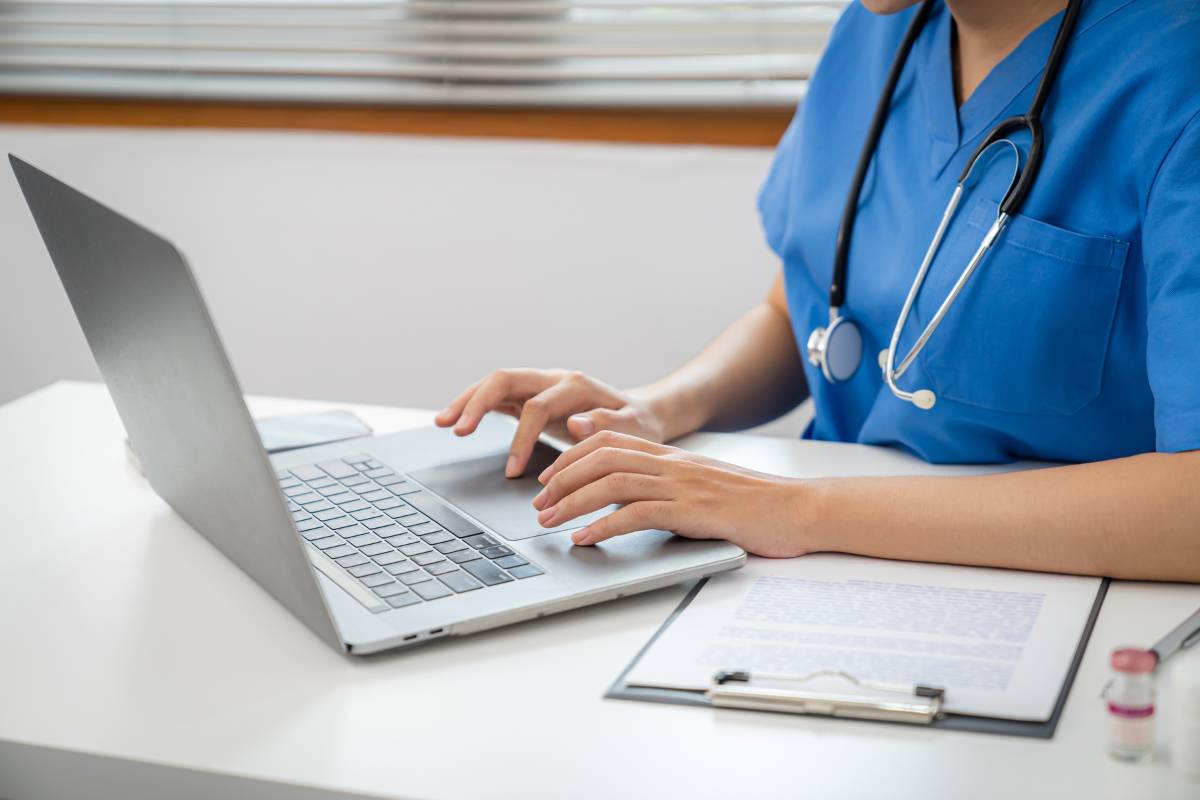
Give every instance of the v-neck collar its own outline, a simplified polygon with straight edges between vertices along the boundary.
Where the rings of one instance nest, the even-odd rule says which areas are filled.
[[[930,166],[936,176],[942,172],[964,144],[972,142],[996,122],[1019,94],[1040,77],[1062,18],[1062,12],[1049,19],[1027,35],[1018,46],[994,67],[962,106],[958,107],[955,96],[952,54],[953,18],[943,3],[934,8],[934,17],[926,23],[927,33],[923,37],[917,78],[925,105],[932,138],[930,150]],[[1094,13],[1091,20],[1081,19],[1076,36],[1097,20]],[[1024,107],[1010,113],[1023,113]]]

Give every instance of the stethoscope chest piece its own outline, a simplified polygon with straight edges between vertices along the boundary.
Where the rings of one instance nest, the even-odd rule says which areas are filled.
[[[815,328],[810,334],[807,344],[808,359],[812,366],[819,368],[826,379],[832,383],[841,383],[851,378],[856,371],[862,359],[863,343],[861,332],[854,322],[837,314],[835,309],[830,311],[830,321],[827,326]]]

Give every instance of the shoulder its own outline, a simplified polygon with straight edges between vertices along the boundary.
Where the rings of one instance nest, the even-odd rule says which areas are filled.
[[[1110,75],[1144,91],[1143,94],[1165,106],[1170,105],[1189,118],[1200,106],[1200,0],[1125,0],[1121,2],[1099,2],[1093,16],[1083,18],[1081,34],[1089,51],[1102,53]]]

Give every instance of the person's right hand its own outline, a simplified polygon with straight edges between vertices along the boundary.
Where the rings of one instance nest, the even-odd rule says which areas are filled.
[[[484,415],[492,410],[506,413],[519,419],[504,473],[509,477],[518,477],[524,472],[539,435],[548,428],[559,434],[564,431],[574,440],[581,441],[601,430],[610,430],[629,434],[655,442],[663,442],[664,427],[646,400],[633,393],[623,392],[580,372],[561,370],[505,369],[494,372],[467,388],[436,416],[435,421],[439,427],[451,427],[458,436],[466,436],[475,431]]]

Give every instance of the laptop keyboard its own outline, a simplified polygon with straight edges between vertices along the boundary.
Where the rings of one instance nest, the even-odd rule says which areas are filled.
[[[517,554],[408,479],[365,453],[276,472],[298,532],[314,547],[379,599],[372,610],[402,607],[543,575],[543,570]]]

